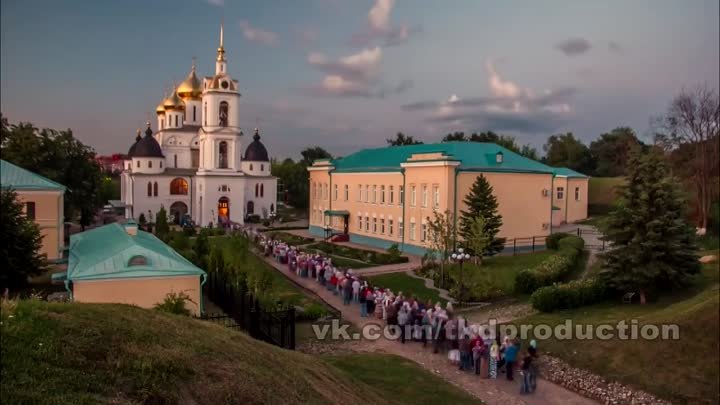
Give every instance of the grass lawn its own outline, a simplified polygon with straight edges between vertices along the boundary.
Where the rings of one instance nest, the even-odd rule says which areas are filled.
[[[361,249],[339,244],[322,241],[307,246],[307,249],[316,249],[328,254],[335,255],[368,263],[374,266],[387,264],[402,263],[408,262],[408,258],[403,256],[394,256],[387,253]]]
[[[50,303],[33,301],[3,301],[0,313],[0,375],[0,400],[3,404],[72,405],[214,404],[239,405],[245,404],[322,405],[440,404],[479,404],[453,386],[398,358],[379,355],[361,355],[336,360],[342,368],[336,368],[330,360],[278,348],[251,338],[246,334],[205,321],[125,305],[107,304]]]
[[[378,275],[369,277],[369,283],[375,286],[385,288],[389,288],[395,293],[401,292],[406,296],[414,296],[425,303],[429,298],[434,302],[440,301],[444,304],[446,300],[441,300],[437,290],[431,289],[426,287],[423,280],[414,278],[402,272]]]
[[[438,377],[423,369],[413,362],[394,355],[370,354],[353,354],[342,356],[325,356],[321,357],[326,362],[342,370],[351,378],[387,393],[385,397],[390,403],[398,405],[442,405],[449,404],[458,405],[483,404],[480,400],[472,397],[463,391],[447,383]]]
[[[718,364],[720,333],[718,271],[718,263],[703,265],[702,274],[695,277],[694,283],[689,289],[666,295],[655,301],[644,305],[623,305],[618,302],[607,303],[571,310],[545,314],[536,314],[514,323],[531,324],[548,324],[552,326],[563,323],[567,319],[594,325],[605,323],[614,325],[621,320],[637,319],[640,324],[678,324],[680,329],[680,341],[668,340],[547,340],[539,341],[539,349],[562,358],[573,366],[588,369],[604,377],[641,388],[671,401],[675,404],[720,404],[719,390],[720,372]]]
[[[495,298],[501,296],[513,295],[514,283],[517,273],[525,269],[532,268],[536,266],[545,259],[556,252],[554,251],[547,250],[539,252],[512,256],[495,256],[485,259],[480,267],[473,264],[465,263],[463,270],[463,276],[464,282],[471,290],[476,299],[484,299]],[[459,266],[453,264],[450,269],[450,274],[455,280],[459,279]]]
[[[331,257],[333,264],[341,268],[356,269],[371,267],[374,267],[374,265],[366,262],[334,255],[328,255],[321,251],[317,251]]]

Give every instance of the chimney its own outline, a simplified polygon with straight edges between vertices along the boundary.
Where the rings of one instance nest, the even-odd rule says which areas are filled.
[[[129,222],[124,225],[125,231],[129,234],[127,235],[136,236],[138,232],[138,224],[133,221]]]

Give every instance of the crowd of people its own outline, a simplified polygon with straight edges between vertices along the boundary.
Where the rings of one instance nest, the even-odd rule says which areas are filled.
[[[287,270],[299,277],[313,279],[336,295],[341,296],[344,305],[359,305],[360,317],[374,317],[385,322],[388,327],[395,331],[400,343],[415,342],[432,348],[433,353],[446,353],[449,361],[460,370],[477,374],[481,378],[495,379],[504,374],[507,380],[514,381],[517,367],[522,380],[520,390],[522,394],[532,393],[536,387],[536,371],[537,345],[534,339],[524,350],[519,339],[509,337],[490,339],[480,335],[478,328],[468,324],[463,317],[455,313],[450,301],[444,307],[438,302],[434,303],[430,300],[423,302],[412,296],[404,296],[402,292],[395,293],[389,289],[371,285],[359,275],[348,269],[342,269],[334,265],[331,258],[320,254],[305,252],[284,242],[257,235],[257,240],[264,250],[264,255],[287,266]]]

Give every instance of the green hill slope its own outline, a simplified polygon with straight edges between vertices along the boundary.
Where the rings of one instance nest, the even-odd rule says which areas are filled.
[[[121,305],[67,304],[52,304],[36,301],[9,301],[2,304],[0,401],[4,404],[184,404],[190,405],[249,404],[359,404],[368,405],[387,397],[388,393],[382,388],[361,382],[317,357],[280,349],[252,339],[245,334],[202,321]],[[451,393],[463,403],[477,403],[456,389]]]

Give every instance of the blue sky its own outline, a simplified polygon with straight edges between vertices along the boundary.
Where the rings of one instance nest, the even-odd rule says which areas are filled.
[[[30,121],[41,127],[72,128],[78,137],[101,153],[126,152],[136,132],[153,113],[165,87],[186,77],[194,55],[201,75],[212,75],[220,21],[224,19],[228,69],[241,85],[241,125],[251,131],[258,121],[271,155],[297,157],[304,146],[319,145],[341,156],[363,147],[382,145],[399,130],[428,142],[439,140],[446,132],[491,130],[516,136],[520,142],[539,146],[553,133],[571,131],[587,142],[617,126],[632,126],[641,136],[649,133],[649,118],[662,113],[678,90],[705,83],[717,89],[719,79],[719,4],[717,0],[548,1],[414,0],[358,0],[248,1],[226,0],[134,0],[112,1],[80,0],[4,0],[1,11],[1,111],[11,122]]]

